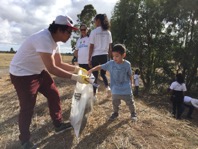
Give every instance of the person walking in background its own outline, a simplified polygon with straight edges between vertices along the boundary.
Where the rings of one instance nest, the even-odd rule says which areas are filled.
[[[89,65],[90,67],[94,67],[105,63],[107,62],[109,57],[111,57],[112,42],[112,38],[111,33],[109,30],[110,28],[110,24],[106,15],[107,14],[97,14],[95,17],[94,21],[96,29],[95,27],[95,29],[91,31],[89,41],[90,39],[89,55],[88,59]],[[108,83],[108,81],[106,75],[106,71],[101,69],[100,74],[103,79],[106,89],[109,98],[110,93],[110,89]],[[97,83],[98,77],[98,71],[94,71],[93,74],[95,78],[95,82],[93,83]],[[94,87],[94,96],[96,93],[96,87]]]
[[[71,35],[73,30],[78,30],[73,26],[73,22],[70,17],[61,15],[56,17],[55,21],[51,24],[48,29],[42,30],[32,35],[24,41],[13,58],[10,65],[10,75],[11,81],[15,88],[19,101],[20,108],[19,117],[19,129],[20,133],[19,137],[23,149],[35,148],[34,144],[30,140],[30,131],[29,129],[34,110],[36,99],[38,92],[42,94],[46,97],[48,102],[49,112],[55,128],[55,132],[59,133],[71,127],[71,123],[64,123],[62,119],[62,112],[60,104],[60,96],[54,81],[49,73],[59,77],[71,79],[77,81],[81,83],[89,83],[86,81],[89,77],[82,75],[75,75],[80,69],[85,70],[77,66],[70,65],[62,61],[59,47],[57,43],[58,41],[65,42],[69,39]]]
[[[134,92],[134,96],[138,96],[139,88],[139,69],[137,69],[135,70],[134,79],[134,83],[135,87]]]
[[[75,65],[77,61],[77,57],[76,52],[75,48],[76,50],[75,46],[73,49],[72,47],[72,51],[75,51],[73,53],[73,57],[71,63],[72,61],[72,65]]]
[[[181,73],[180,73],[176,75],[176,81],[172,82],[171,87],[170,85],[171,96],[172,106],[173,110],[172,108],[172,113],[176,119],[181,119],[182,112],[182,108],[184,101],[184,93],[187,91],[186,86],[184,82],[184,79]]]
[[[112,95],[112,99],[113,109],[114,111],[109,120],[113,120],[118,117],[119,107],[120,103],[121,105],[121,100],[124,100],[129,108],[132,120],[136,121],[137,119],[135,104],[134,102],[132,90],[132,73],[131,66],[130,62],[124,59],[124,58],[126,55],[126,49],[124,45],[120,44],[116,44],[113,48],[112,52],[113,60],[107,62],[107,63],[100,65],[97,66],[89,70],[88,72],[89,76],[92,72],[97,71],[102,69],[104,70],[108,70],[110,74],[110,84]]]
[[[87,26],[85,24],[81,24],[80,26],[80,30],[81,36],[77,41],[76,47],[75,54],[78,59],[78,62],[79,66],[87,70],[91,69],[90,68],[88,63],[89,47],[89,38],[87,34]]]

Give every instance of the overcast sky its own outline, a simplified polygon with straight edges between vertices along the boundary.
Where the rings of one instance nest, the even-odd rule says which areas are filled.
[[[0,31],[0,45],[5,44],[3,45],[10,44],[21,44],[24,39],[28,36],[40,30],[49,26],[57,15],[63,15],[67,14],[74,20],[75,24],[77,19],[77,14],[80,14],[86,4],[92,4],[98,13],[106,13],[109,18],[110,19],[115,3],[119,0],[0,0],[0,20],[1,24]],[[65,45],[70,46],[69,42]]]

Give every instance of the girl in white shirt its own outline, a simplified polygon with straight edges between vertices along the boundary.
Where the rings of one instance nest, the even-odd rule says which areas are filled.
[[[91,68],[105,63],[108,61],[108,57],[110,57],[112,46],[112,38],[110,30],[109,32],[110,24],[106,15],[107,14],[97,14],[95,17],[94,21],[96,28],[92,31],[91,32],[89,40],[90,40],[89,55],[88,61]],[[108,95],[110,95],[110,89],[108,85],[108,81],[106,75],[106,71],[104,70],[100,70],[100,74],[103,79]],[[93,74],[95,77],[95,83],[97,83],[98,75],[98,71],[93,72]],[[94,88],[94,94],[96,94],[96,88]]]

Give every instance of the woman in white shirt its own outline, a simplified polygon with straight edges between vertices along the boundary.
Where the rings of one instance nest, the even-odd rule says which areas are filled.
[[[80,30],[81,36],[77,41],[76,47],[75,54],[78,58],[78,62],[79,66],[87,70],[91,69],[90,68],[88,64],[89,47],[89,38],[87,32],[87,26],[85,24],[81,24],[80,26]]]
[[[184,79],[181,73],[180,73],[176,75],[176,81],[173,82],[170,87],[171,93],[172,93],[171,98],[173,106],[173,110],[172,113],[177,119],[181,119],[182,112],[182,108],[184,101],[184,92],[186,92],[187,91],[186,86],[184,82]]]
[[[95,17],[94,21],[95,25],[96,28],[93,30],[91,32],[89,40],[90,40],[89,55],[88,61],[90,66],[94,67],[105,63],[108,61],[108,57],[110,57],[112,46],[112,38],[110,30],[109,32],[110,26],[110,24],[106,15],[107,14],[97,14]],[[110,89],[108,85],[108,81],[106,75],[106,71],[102,70],[100,70],[100,74],[103,79],[108,95],[110,94]],[[93,72],[93,74],[95,77],[95,83],[97,83],[98,75],[98,71]],[[96,94],[96,88],[94,88],[94,94]]]

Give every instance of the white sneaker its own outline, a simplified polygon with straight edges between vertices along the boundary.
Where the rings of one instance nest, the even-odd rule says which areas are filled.
[[[134,117],[131,117],[132,121],[136,122],[137,121],[137,117],[136,116],[132,116]]]
[[[107,98],[111,97],[111,90],[109,86],[107,87],[106,88]]]

